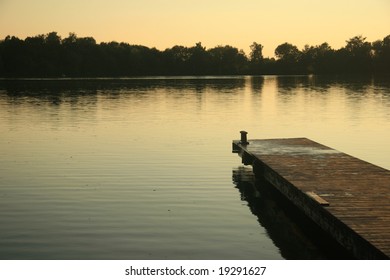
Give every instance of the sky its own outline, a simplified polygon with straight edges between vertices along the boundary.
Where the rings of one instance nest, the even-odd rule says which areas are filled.
[[[334,50],[345,46],[347,40],[358,35],[366,37],[369,42],[382,39],[390,33],[390,0],[239,0],[67,0],[0,0],[0,40],[9,35],[23,38],[56,31],[64,39],[72,31],[79,37],[93,37],[98,42],[126,42],[130,44],[138,44],[163,50],[178,45],[190,47],[199,42],[208,49],[220,45],[229,45],[242,49],[249,55],[249,46],[254,42],[264,45],[263,54],[267,57],[273,57],[275,48],[285,42],[295,45],[302,50],[306,44],[315,46],[327,41]]]

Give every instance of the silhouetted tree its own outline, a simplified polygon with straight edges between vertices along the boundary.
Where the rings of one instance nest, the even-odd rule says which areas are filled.
[[[111,42],[97,44],[93,37],[79,37],[74,33],[69,33],[68,37],[62,39],[55,31],[47,34],[41,34],[22,40],[14,36],[8,36],[0,42],[0,77],[60,77],[64,76],[73,77],[130,76],[143,75],[195,75],[260,74],[304,74],[308,73],[321,74],[354,73],[390,73],[390,35],[369,44],[363,36],[356,36],[346,41],[346,46],[334,51],[327,42],[316,46],[306,45],[302,51],[290,43],[283,43],[274,50],[276,58],[264,58],[262,52],[263,46],[255,42],[250,46],[250,52],[248,58],[243,51],[228,45],[206,49],[200,42],[191,47],[175,46],[162,51],[144,46],[125,43]]]
[[[277,67],[277,63],[275,59],[276,58],[264,58],[263,63],[262,69],[260,73],[255,73],[258,74],[280,74],[278,71]]]
[[[301,53],[300,62],[302,68],[304,72],[310,74],[314,73],[323,74],[332,73],[332,62],[334,59],[334,52],[327,42],[320,45],[314,46],[305,45],[305,46]]]
[[[371,72],[372,68],[371,61],[372,61],[371,52],[371,43],[364,41],[367,39],[361,35],[353,37],[349,40],[347,40],[347,44],[345,48],[347,57],[346,61],[347,63],[347,70],[350,72],[354,72],[367,73]]]
[[[275,54],[278,59],[277,63],[278,71],[283,74],[300,73],[303,71],[300,68],[299,61],[301,53],[297,47],[289,43],[284,43],[280,45],[275,49]]]
[[[171,74],[176,75],[187,75],[189,74],[188,65],[189,58],[191,57],[191,53],[187,47],[181,46],[176,45],[170,49],[166,49],[163,53],[162,63],[164,64],[163,71],[164,74],[167,75]]]
[[[334,70],[332,65],[335,59],[335,51],[330,47],[328,43],[324,43],[316,47],[316,55],[314,63],[314,73],[323,74],[331,74]]]
[[[275,54],[278,59],[288,61],[297,62],[299,57],[300,52],[299,51],[297,47],[291,44],[287,43],[284,43],[280,45],[275,49]]]
[[[81,67],[83,59],[84,56],[81,54],[79,49],[77,45],[77,35],[74,33],[69,33],[68,37],[63,39],[62,42],[63,56],[62,54],[63,71],[63,75],[68,76],[82,76],[82,71]]]
[[[223,75],[234,74],[239,74],[244,72],[247,64],[247,59],[244,52],[239,50],[236,48],[226,45],[228,46],[220,46],[213,48],[208,51],[210,58],[210,69],[213,74]]]
[[[387,35],[382,41],[380,40],[373,42],[372,47],[373,59],[373,63],[374,71],[378,73],[390,73],[390,35]]]
[[[302,51],[300,62],[304,70],[308,73],[314,73],[315,71],[315,63],[317,55],[316,48],[312,46],[306,45]]]
[[[210,74],[209,71],[208,66],[209,59],[208,54],[205,47],[202,46],[201,42],[197,42],[195,46],[189,48],[190,56],[188,60],[188,67],[190,74],[195,75],[205,75]]]
[[[1,57],[2,57],[4,73],[3,76],[21,76],[28,75],[25,68],[29,68],[27,64],[28,64],[27,57],[24,46],[24,42],[18,38],[14,36],[8,36],[1,42],[2,48],[1,46],[2,53]]]
[[[250,69],[252,73],[260,74],[262,73],[264,69],[263,68],[264,64],[263,63],[264,58],[262,53],[263,47],[262,45],[255,42],[253,42],[251,46],[250,44],[250,49],[251,51],[249,55],[250,63]]]

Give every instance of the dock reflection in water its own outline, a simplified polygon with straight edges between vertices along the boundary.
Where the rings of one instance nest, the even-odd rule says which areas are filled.
[[[298,210],[271,185],[263,179],[255,178],[251,167],[241,166],[233,170],[233,181],[240,194],[242,201],[246,201],[252,214],[256,216],[260,226],[265,228],[269,236],[279,249],[282,256],[286,259],[349,259],[353,258],[346,251],[327,235],[316,225]]]

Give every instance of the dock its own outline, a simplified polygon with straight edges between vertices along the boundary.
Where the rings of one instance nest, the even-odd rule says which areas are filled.
[[[234,140],[232,147],[234,153],[238,153],[245,165],[252,165],[255,176],[263,178],[271,184],[317,225],[334,239],[357,259],[390,259],[390,171],[336,150],[306,138],[267,139],[247,140],[246,136],[247,132],[241,131],[241,140]]]

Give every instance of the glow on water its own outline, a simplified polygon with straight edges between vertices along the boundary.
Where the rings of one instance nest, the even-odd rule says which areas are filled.
[[[246,197],[237,188],[231,176],[239,171],[250,175],[250,170],[243,168],[237,155],[231,153],[231,140],[239,138],[239,130],[246,129],[250,138],[306,137],[386,168],[390,169],[390,87],[388,82],[380,79],[341,80],[312,77],[239,77],[179,77],[167,78],[70,80],[4,80],[0,82],[0,222],[0,259],[264,259],[303,258],[297,246],[286,247],[271,222],[266,208],[258,215],[250,205],[251,198]],[[302,236],[297,236],[294,240],[310,247],[312,258],[324,258],[323,253]],[[259,198],[259,203],[269,203]]]

